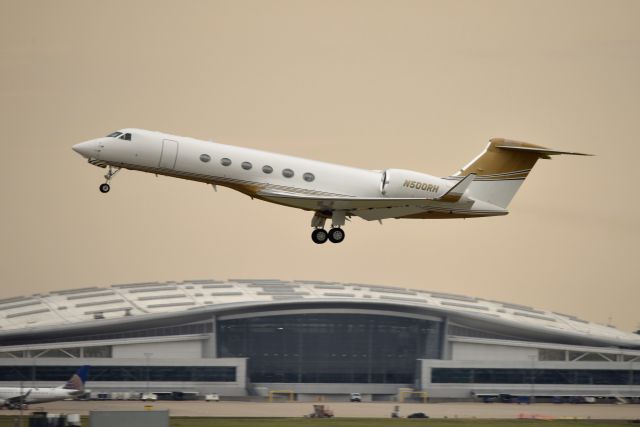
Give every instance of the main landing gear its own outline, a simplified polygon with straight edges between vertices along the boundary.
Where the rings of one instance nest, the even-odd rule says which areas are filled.
[[[323,244],[328,240],[334,243],[339,243],[343,241],[345,237],[345,233],[343,229],[339,227],[334,227],[336,228],[331,228],[328,232],[322,228],[315,229],[312,233],[311,237],[313,242],[317,244]]]
[[[328,215],[318,212],[316,212],[312,220],[312,227],[315,228],[311,235],[312,241],[317,244],[323,244],[328,240],[334,243],[339,243],[343,241],[345,237],[345,233],[341,226],[344,225],[345,219],[345,212],[341,211],[334,211],[330,213],[332,220],[332,228],[327,232],[324,227]]]
[[[120,170],[120,168],[113,168],[112,166],[108,166],[108,170],[107,174],[104,175],[106,182],[102,184],[101,183],[98,190],[102,193],[108,193],[110,190],[110,184],[109,184],[111,180]]]

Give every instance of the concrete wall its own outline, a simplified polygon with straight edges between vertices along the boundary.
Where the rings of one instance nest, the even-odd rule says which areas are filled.
[[[150,354],[149,359],[160,358],[160,359],[169,358],[201,358],[203,353],[202,348],[202,341],[198,340],[192,341],[168,342],[130,344],[113,345],[112,356],[114,359],[123,358],[139,358],[146,359],[145,353]]]
[[[501,361],[530,361],[532,357],[537,359],[538,355],[538,350],[534,348],[482,344],[455,342],[451,342],[451,360],[478,360]]]
[[[356,392],[361,393],[366,400],[370,400],[372,395],[396,395],[399,389],[413,386],[405,384],[374,384],[352,383],[341,383],[337,384],[325,383],[253,383],[253,387],[256,394],[266,396],[270,390],[290,390],[299,395],[311,395],[315,396],[330,395],[340,395],[345,397],[352,393]]]

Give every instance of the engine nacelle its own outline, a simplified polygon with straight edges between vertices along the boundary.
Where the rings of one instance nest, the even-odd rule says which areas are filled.
[[[435,198],[444,193],[447,188],[443,188],[441,179],[430,175],[408,170],[396,169],[388,169],[382,172],[382,178],[380,190],[383,196],[397,198]]]

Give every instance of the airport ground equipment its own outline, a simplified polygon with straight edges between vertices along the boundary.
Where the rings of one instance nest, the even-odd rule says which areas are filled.
[[[423,403],[427,403],[428,397],[428,393],[425,391],[417,391],[409,389],[401,389],[398,394],[398,400],[401,404],[402,403],[406,401],[407,397],[414,397],[420,399]]]
[[[320,405],[316,404],[317,405],[313,405],[314,410],[315,411],[305,417],[309,418],[330,418],[334,417],[334,413],[328,406],[324,405]]]
[[[270,391],[269,392],[269,402],[273,402],[274,401],[274,397],[278,395],[286,395],[288,401],[294,401],[294,393],[296,393],[292,390],[272,390]]]

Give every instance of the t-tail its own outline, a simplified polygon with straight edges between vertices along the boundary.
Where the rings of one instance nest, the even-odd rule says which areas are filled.
[[[79,368],[61,388],[68,390],[84,391],[86,381],[87,381],[90,365],[84,365]]]
[[[500,138],[493,138],[482,153],[481,153],[452,176],[463,178],[471,174],[476,174],[475,178],[468,188],[467,195],[473,199],[485,201],[502,208],[506,208],[536,163],[540,159],[550,159],[550,156],[563,154],[589,156],[590,154],[555,150],[524,142]]]

